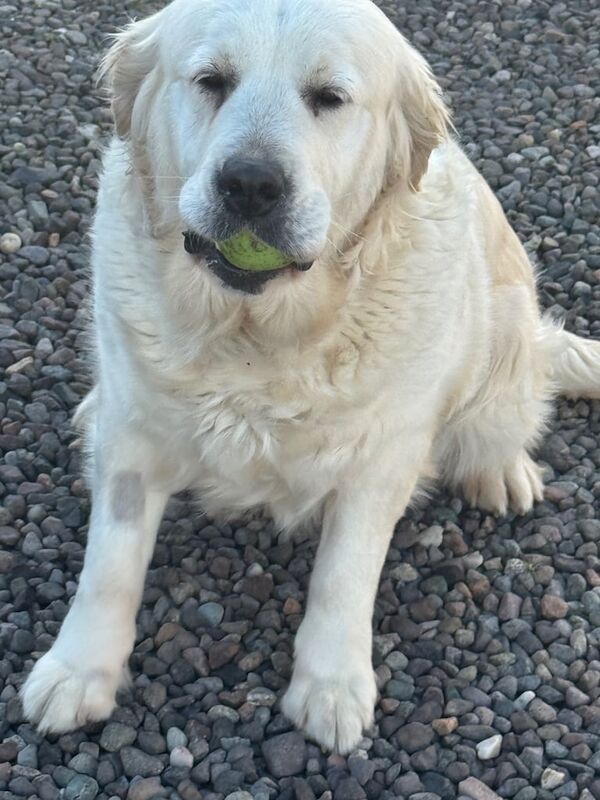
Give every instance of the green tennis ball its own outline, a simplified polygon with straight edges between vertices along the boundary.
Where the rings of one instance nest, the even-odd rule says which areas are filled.
[[[219,251],[231,264],[240,269],[248,271],[263,271],[281,268],[291,263],[290,256],[267,244],[247,230],[237,235],[221,242],[217,242],[216,246]]]

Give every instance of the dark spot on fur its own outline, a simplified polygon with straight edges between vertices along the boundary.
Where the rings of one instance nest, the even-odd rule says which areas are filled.
[[[145,497],[140,473],[124,471],[116,474],[113,480],[111,500],[112,513],[117,521],[130,522],[139,519],[143,516],[145,505]]]

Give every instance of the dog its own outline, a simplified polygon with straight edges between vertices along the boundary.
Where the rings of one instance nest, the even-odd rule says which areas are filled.
[[[285,715],[320,745],[346,754],[372,724],[376,687],[371,660],[372,614],[379,576],[394,528],[421,482],[436,475],[473,505],[502,516],[509,506],[524,515],[543,494],[540,472],[531,456],[557,394],[600,397],[600,344],[575,337],[539,313],[533,268],[492,193],[453,138],[449,112],[426,62],[370,0],[178,0],[118,34],[102,68],[111,96],[116,135],[106,152],[93,230],[93,328],[95,384],[75,418],[85,431],[93,505],[86,556],[76,597],[53,647],[37,662],[22,691],[25,714],[44,732],[62,732],[110,716],[134,641],[136,617],[160,519],[169,495],[192,486],[211,515],[263,507],[283,532],[318,524],[321,535],[304,618],[296,636],[294,672],[282,703]],[[286,268],[251,273],[234,267],[214,244],[248,230],[290,258]]]

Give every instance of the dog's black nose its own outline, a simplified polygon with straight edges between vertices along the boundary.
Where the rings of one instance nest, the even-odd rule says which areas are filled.
[[[262,216],[270,212],[284,194],[285,184],[285,177],[282,169],[278,164],[261,159],[233,157],[226,161],[217,179],[218,189],[223,196],[225,204],[228,210],[247,218]]]

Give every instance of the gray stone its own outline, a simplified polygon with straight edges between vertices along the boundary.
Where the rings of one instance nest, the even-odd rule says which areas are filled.
[[[38,749],[36,744],[28,744],[21,750],[19,752],[17,756],[17,763],[21,766],[37,769],[38,767]]]
[[[459,790],[461,794],[473,800],[500,800],[500,796],[487,786],[481,781],[474,777],[470,777],[460,782],[459,786]]]
[[[425,748],[432,742],[435,737],[435,733],[431,726],[416,722],[403,725],[396,734],[399,743],[403,750],[410,754],[414,753]]]
[[[49,257],[49,253],[48,249],[44,247],[31,245],[22,247],[18,252],[18,255],[24,258],[34,265],[37,266],[44,266],[48,261]]]
[[[67,785],[64,792],[65,800],[94,800],[99,792],[99,786],[95,779],[89,776],[80,774],[72,778]]]
[[[167,730],[166,740],[169,751],[177,747],[185,747],[188,743],[188,738],[184,732],[178,728],[172,727]]]
[[[43,228],[48,224],[49,220],[48,208],[47,208],[46,203],[40,200],[30,200],[27,205],[28,213],[29,218],[34,228]]]
[[[128,725],[117,722],[109,722],[102,730],[99,741],[101,747],[109,752],[119,752],[123,747],[133,744],[137,735],[136,729]]]
[[[94,777],[96,776],[97,764],[97,759],[88,753],[80,752],[75,755],[68,763],[68,767],[76,772]]]
[[[303,771],[307,760],[306,742],[300,732],[289,732],[266,740],[262,745],[262,752],[270,772],[274,777],[279,778],[297,775]]]
[[[120,752],[120,756],[123,766],[124,773],[127,777],[132,778],[136,776],[149,777],[159,775],[164,771],[165,765],[162,759],[155,756],[149,755],[134,747],[126,746]]]
[[[130,784],[127,795],[127,800],[150,800],[155,797],[160,796],[166,793],[163,789],[161,783],[160,778],[156,777],[142,778],[133,778]]]
[[[201,623],[211,627],[218,627],[223,619],[224,613],[224,608],[220,604],[213,602],[209,602],[199,606],[198,613]]]

